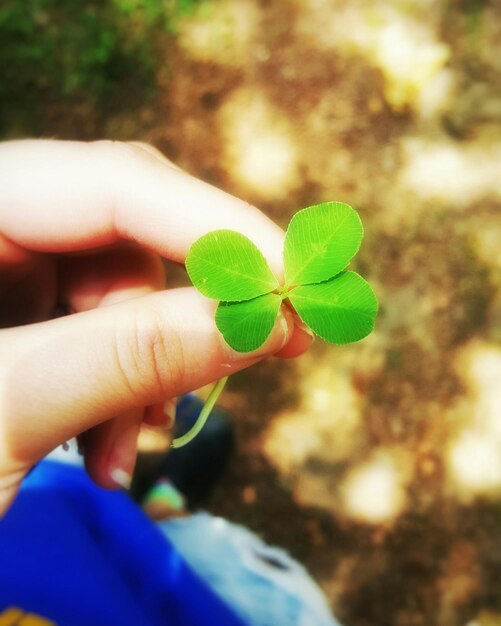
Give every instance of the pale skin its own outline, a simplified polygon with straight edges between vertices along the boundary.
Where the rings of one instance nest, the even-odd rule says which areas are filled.
[[[158,425],[169,423],[164,408],[170,399],[249,366],[270,355],[294,358],[308,349],[312,337],[296,323],[289,311],[283,312],[266,344],[253,354],[237,354],[226,345],[214,324],[214,304],[191,288],[167,290],[161,256],[183,264],[191,244],[204,233],[221,228],[238,230],[257,244],[278,276],[281,272],[283,232],[259,210],[180,171],[151,146],[108,142],[89,143],[30,140],[0,144],[0,373],[0,515],[8,509],[28,471],[53,448],[85,431],[85,461],[88,472],[97,483],[108,488],[118,487],[116,477],[130,477],[135,463],[138,431],[143,421]]]

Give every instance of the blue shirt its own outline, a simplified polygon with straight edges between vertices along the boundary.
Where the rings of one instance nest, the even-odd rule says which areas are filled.
[[[135,504],[124,493],[107,491],[94,485],[82,468],[46,460],[39,464],[25,480],[15,503],[0,522],[0,624],[8,611],[33,615],[30,624],[56,624],[60,626],[207,626],[243,626],[242,622],[222,600],[214,594],[187,564],[177,550]]]

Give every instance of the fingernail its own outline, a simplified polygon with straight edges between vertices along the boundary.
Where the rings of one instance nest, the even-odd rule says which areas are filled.
[[[295,326],[307,334],[311,337],[312,341],[314,341],[316,337],[314,333],[300,318],[296,317],[295,316],[294,322]]]
[[[165,416],[166,420],[165,427],[170,430],[174,425],[176,417],[176,398],[171,398],[166,401],[163,406],[163,412]]]
[[[277,323],[282,330],[283,338],[279,350],[283,348],[286,344],[290,337],[290,327],[283,309],[282,306],[279,310],[277,318]]]
[[[129,489],[131,482],[137,455],[137,443],[143,411],[133,410],[128,413],[113,421],[111,425],[111,429],[108,433],[109,441],[108,450],[107,465],[108,477],[118,486]]]
[[[121,468],[118,467],[113,469],[110,473],[112,480],[119,486],[127,490],[129,489],[132,481],[132,478],[130,474]]]

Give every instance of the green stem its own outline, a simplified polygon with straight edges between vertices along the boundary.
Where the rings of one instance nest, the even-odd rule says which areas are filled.
[[[172,440],[171,447],[175,448],[179,448],[184,446],[194,439],[202,429],[206,422],[224,387],[229,377],[224,377],[216,382],[209,395],[195,423],[188,432],[183,435]]]

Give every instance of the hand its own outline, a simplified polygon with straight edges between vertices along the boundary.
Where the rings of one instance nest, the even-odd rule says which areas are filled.
[[[310,336],[295,325],[288,311],[281,317],[266,344],[254,354],[237,354],[227,346],[213,323],[215,305],[191,288],[166,290],[161,256],[183,263],[191,244],[204,233],[219,228],[237,229],[256,243],[278,275],[281,271],[283,232],[257,209],[178,170],[150,146],[106,142],[84,143],[49,141],[22,141],[0,144],[0,356],[0,512],[5,511],[30,468],[57,445],[85,431],[85,461],[88,472],[100,485],[111,488],[131,474],[135,463],[137,434],[142,420],[157,423],[167,420],[161,407],[169,399],[251,365],[271,354],[288,357],[303,353],[310,345]],[[59,318],[61,310],[73,313]]]

